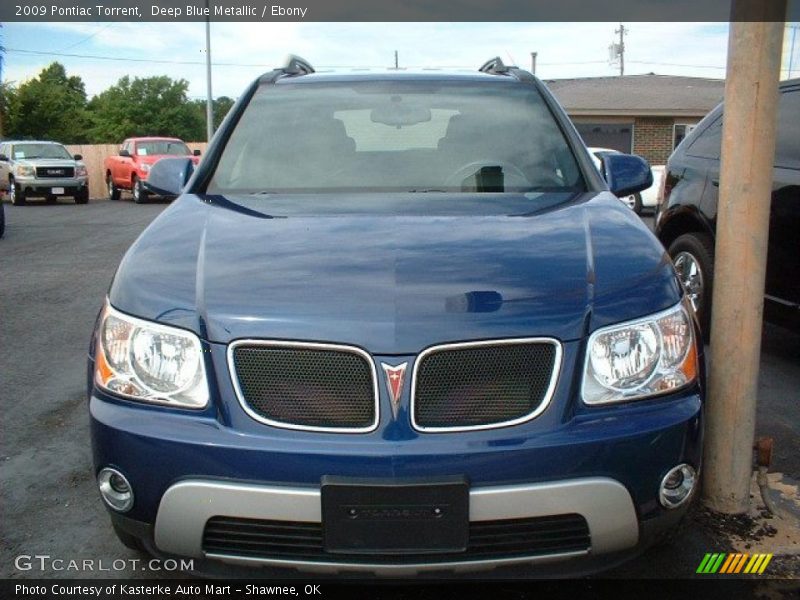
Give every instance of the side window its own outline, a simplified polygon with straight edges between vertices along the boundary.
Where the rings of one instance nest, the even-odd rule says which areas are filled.
[[[127,151],[132,155],[133,155],[133,143],[130,141],[126,140],[123,144],[122,149],[126,150]]]
[[[687,150],[687,155],[710,159],[719,160],[721,148],[722,116],[720,116],[708,127],[697,136],[690,144]]]
[[[793,169],[800,169],[800,89],[781,93],[779,104],[779,116],[777,133],[775,166]]]

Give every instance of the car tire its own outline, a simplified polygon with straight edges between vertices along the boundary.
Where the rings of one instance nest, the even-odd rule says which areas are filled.
[[[714,273],[714,242],[708,234],[698,232],[681,235],[670,244],[668,252],[673,261],[678,276],[695,311],[705,340],[709,340],[711,316]]]
[[[74,195],[74,200],[76,204],[87,204],[89,200],[89,193],[88,188],[84,188]]]
[[[4,235],[5,227],[5,210],[1,203],[0,205],[0,237],[1,239]]]
[[[120,199],[121,193],[113,181],[113,180],[109,172],[106,178],[107,189],[107,193],[109,200],[115,201]]]
[[[147,549],[141,539],[125,531],[116,525],[112,524],[115,533],[120,542],[125,546],[130,549],[140,552],[144,554],[148,554]]]
[[[12,205],[17,206],[21,206],[26,204],[26,197],[20,186],[11,180],[9,184],[9,192]]]
[[[133,196],[134,202],[139,204],[143,203],[147,201],[149,196],[148,192],[144,188],[142,182],[138,177],[134,177],[132,189]]]

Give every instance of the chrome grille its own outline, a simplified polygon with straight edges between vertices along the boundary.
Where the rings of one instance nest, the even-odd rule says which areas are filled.
[[[70,178],[74,177],[74,167],[59,167],[54,166],[50,167],[36,167],[36,178]]]
[[[560,366],[561,346],[556,340],[540,338],[452,344],[430,348],[422,353],[417,360],[413,377],[412,416],[415,428],[425,431],[453,431],[506,426],[532,419],[545,409],[552,395]]]
[[[280,427],[320,431],[364,432],[375,428],[378,418],[376,377],[374,364],[369,355],[357,348],[323,344],[243,341],[233,343],[229,350],[229,361],[235,388],[242,406],[254,419]]]

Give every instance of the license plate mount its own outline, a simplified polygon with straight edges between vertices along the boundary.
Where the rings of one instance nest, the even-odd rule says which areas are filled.
[[[423,554],[463,552],[467,548],[469,524],[469,489],[467,480],[463,477],[429,480],[394,481],[325,477],[322,481],[322,513],[325,550],[330,553],[351,554]]]

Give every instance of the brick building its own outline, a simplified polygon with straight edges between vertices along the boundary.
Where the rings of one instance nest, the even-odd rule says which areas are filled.
[[[707,113],[723,99],[725,80],[649,74],[622,76],[549,80],[545,82],[572,119],[588,146],[612,148],[625,152],[639,154],[653,165],[663,165],[675,147]]]

